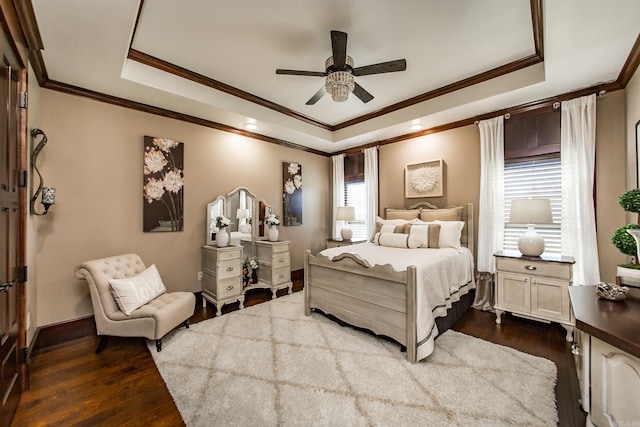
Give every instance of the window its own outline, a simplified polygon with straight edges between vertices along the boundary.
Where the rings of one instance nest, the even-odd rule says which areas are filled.
[[[549,198],[551,203],[554,224],[546,224],[536,225],[536,231],[545,239],[545,254],[561,254],[561,174],[560,157],[548,159],[509,163],[505,164],[505,173],[504,177],[505,187],[505,225],[503,250],[517,251],[517,241],[520,235],[526,231],[527,225],[513,224],[508,223],[511,202],[514,199],[531,197],[536,198]]]
[[[366,189],[364,182],[364,153],[361,151],[345,156],[345,206],[350,206],[355,208],[356,219],[348,222],[353,231],[352,240],[364,240],[368,239],[366,227],[366,214],[367,210]]]
[[[366,228],[366,211],[367,207],[366,198],[366,190],[364,181],[356,181],[345,183],[345,206],[350,206],[355,208],[355,213],[356,219],[348,222],[353,232],[352,240],[365,240],[368,238]]]

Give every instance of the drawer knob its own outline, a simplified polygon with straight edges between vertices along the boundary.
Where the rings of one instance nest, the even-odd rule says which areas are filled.
[[[234,268],[232,267],[228,267],[227,266],[226,271],[230,271],[229,272],[234,270]]]
[[[529,265],[526,265],[524,268],[527,270],[532,271],[537,270],[537,267]]]
[[[230,285],[226,287],[226,291],[227,290],[229,291],[234,289],[234,286]]]
[[[285,277],[284,274],[280,274],[279,277],[280,278],[284,278]]]
[[[279,261],[280,262],[284,262],[284,258],[280,258]]]

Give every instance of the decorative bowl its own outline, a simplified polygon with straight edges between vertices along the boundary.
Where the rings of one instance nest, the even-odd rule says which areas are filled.
[[[596,293],[599,298],[603,298],[609,300],[615,301],[619,301],[623,300],[628,296],[629,290],[626,286],[620,286],[616,284],[601,282],[596,286]]]

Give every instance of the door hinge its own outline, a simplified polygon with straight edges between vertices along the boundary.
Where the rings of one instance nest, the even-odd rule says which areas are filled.
[[[18,186],[21,187],[26,187],[27,185],[27,171],[25,170],[21,170],[19,171],[18,180]]]
[[[26,265],[24,266],[20,266],[18,269],[18,280],[21,282],[27,282],[28,273],[28,269]]]
[[[18,104],[20,108],[28,108],[28,94],[25,90],[25,92],[21,92],[19,96],[19,104]]]

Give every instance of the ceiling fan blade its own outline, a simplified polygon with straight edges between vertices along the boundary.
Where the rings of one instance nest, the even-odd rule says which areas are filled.
[[[353,76],[359,76],[392,72],[402,71],[406,70],[406,59],[400,59],[381,63],[354,68],[352,72]]]
[[[306,71],[300,70],[277,69],[276,69],[276,74],[294,75],[303,76],[312,76],[323,77],[327,75],[327,73],[325,72]]]
[[[354,89],[352,93],[356,96],[364,103],[371,101],[374,97],[361,86],[356,82],[355,85]]]
[[[314,94],[312,98],[309,99],[306,103],[306,105],[313,105],[326,93],[326,89],[324,85],[323,85],[319,91]]]
[[[336,69],[340,70],[344,69],[346,60],[347,40],[347,33],[342,32],[340,31],[332,30],[331,33],[332,53],[334,65]]]

